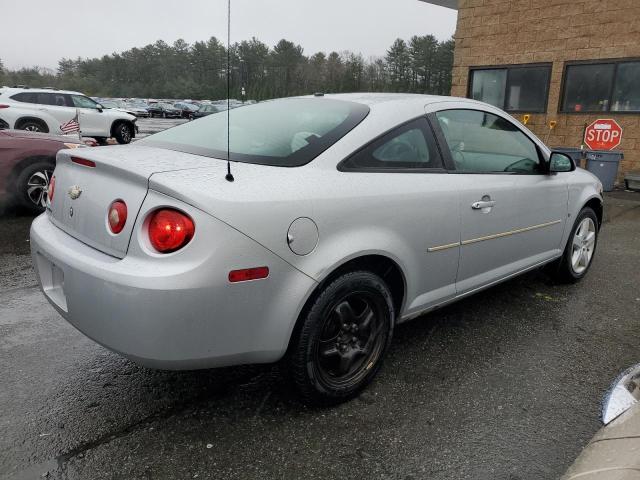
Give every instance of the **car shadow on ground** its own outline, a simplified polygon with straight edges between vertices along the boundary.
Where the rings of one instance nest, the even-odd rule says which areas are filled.
[[[185,445],[183,453],[189,455],[187,444],[208,441],[217,448],[223,446],[232,450],[237,462],[245,455],[246,439],[239,440],[237,431],[226,430],[231,423],[240,431],[271,423],[284,424],[313,423],[318,416],[338,415],[343,417],[345,427],[364,421],[374,421],[376,429],[418,407],[425,410],[420,437],[438,426],[437,417],[449,409],[452,395],[458,395],[459,385],[478,383],[478,378],[470,378],[468,367],[473,364],[477,376],[480,370],[501,364],[501,357],[515,336],[558,329],[558,321],[552,316],[528,319],[513,313],[513,304],[526,300],[539,305],[550,301],[553,287],[539,271],[490,289],[486,294],[469,298],[413,321],[399,325],[384,368],[375,383],[356,400],[332,410],[302,405],[291,387],[281,365],[249,366],[186,372],[155,371],[138,366],[106,350],[101,350],[72,369],[53,405],[48,406],[51,431],[63,427],[65,437],[73,439],[68,448],[57,455],[58,464],[63,468],[79,468],[87,452],[116,445],[119,439],[165,429],[171,423],[171,443]],[[369,429],[365,428],[356,436],[366,436]],[[492,338],[492,331],[501,330],[497,338]],[[372,452],[366,455],[373,455],[379,446],[371,445]]]
[[[357,399],[332,409],[310,408],[300,403],[279,366],[253,366],[189,372],[154,371],[140,367],[86,340],[55,314],[45,315],[51,333],[64,339],[53,344],[62,350],[44,395],[30,387],[38,397],[28,411],[26,444],[16,450],[16,464],[28,464],[36,459],[51,459],[62,478],[207,478],[202,471],[228,478],[339,478],[350,472],[358,478],[467,478],[542,479],[559,477],[598,427],[599,402],[613,378],[622,370],[637,361],[637,291],[632,287],[638,276],[629,255],[637,255],[633,240],[640,219],[635,203],[622,212],[611,211],[616,223],[605,227],[601,250],[588,277],[578,285],[555,285],[538,269],[397,327],[383,368],[375,382]],[[33,357],[44,370],[42,351]],[[49,308],[40,297],[42,308]]]

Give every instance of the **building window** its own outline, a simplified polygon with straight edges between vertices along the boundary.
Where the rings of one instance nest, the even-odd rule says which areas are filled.
[[[608,112],[640,112],[640,61],[612,61],[609,62],[567,65],[565,73],[562,112],[575,113]]]
[[[617,65],[617,70],[615,83],[611,105],[611,110],[616,112],[623,111],[640,111],[640,62],[625,62]]]
[[[546,112],[551,70],[551,65],[526,65],[501,67],[486,69],[472,69],[471,72],[469,97],[482,101],[511,112],[521,112],[542,113]]]

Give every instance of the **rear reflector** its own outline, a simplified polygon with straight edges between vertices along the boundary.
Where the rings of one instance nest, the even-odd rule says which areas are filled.
[[[71,158],[72,162],[81,165],[88,167],[95,168],[96,166],[95,162],[85,159],[73,156]]]
[[[127,207],[125,203],[121,200],[116,200],[110,205],[108,213],[108,220],[109,226],[113,234],[119,234],[123,229],[126,223],[127,217]]]
[[[55,190],[55,183],[56,179],[54,175],[50,180],[47,193],[49,203],[51,204],[53,201]]]
[[[234,283],[262,279],[267,278],[269,274],[269,268],[265,266],[266,267],[257,267],[246,269],[239,270],[235,270],[230,272],[228,277],[230,282]]]
[[[11,107],[8,105],[4,104],[0,104],[0,109],[5,109]]]

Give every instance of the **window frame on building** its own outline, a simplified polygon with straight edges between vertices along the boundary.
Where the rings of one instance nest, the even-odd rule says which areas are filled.
[[[511,114],[526,113],[538,113],[543,114],[548,112],[548,107],[551,85],[552,72],[553,68],[553,63],[549,62],[538,62],[536,63],[493,65],[488,66],[480,65],[469,67],[467,87],[467,98],[473,99],[473,82],[474,72],[478,71],[501,70],[505,70],[506,74],[504,98],[503,105],[497,107]],[[530,68],[546,68],[548,73],[546,84],[544,86],[545,90],[544,95],[544,107],[540,110],[508,109],[509,99],[510,75],[510,71],[518,69],[527,69]]]
[[[566,61],[563,66],[563,70],[558,107],[558,113],[572,115],[589,115],[600,114],[623,115],[636,115],[640,114],[640,108],[636,110],[612,110],[612,103],[615,93],[619,67],[621,64],[640,63],[640,57],[630,57],[626,58],[601,59]],[[608,96],[608,104],[606,110],[584,110],[578,111],[565,109],[565,99],[567,91],[567,77],[571,67],[580,66],[588,66],[591,65],[613,65],[613,75]]]

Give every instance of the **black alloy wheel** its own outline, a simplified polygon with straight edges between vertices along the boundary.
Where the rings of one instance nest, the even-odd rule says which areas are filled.
[[[374,377],[381,366],[382,360],[391,340],[393,330],[394,308],[389,289],[382,279],[371,272],[359,271],[345,274],[337,278],[320,293],[303,318],[293,337],[288,356],[290,369],[295,384],[305,401],[315,404],[330,405],[345,401],[359,394]]]
[[[132,140],[133,136],[132,129],[130,125],[126,123],[119,123],[115,129],[114,136],[119,144],[129,144]]]
[[[15,190],[15,199],[19,205],[34,213],[39,213],[44,211],[47,205],[49,184],[55,168],[55,159],[43,159],[29,164],[19,173],[16,179]]]

